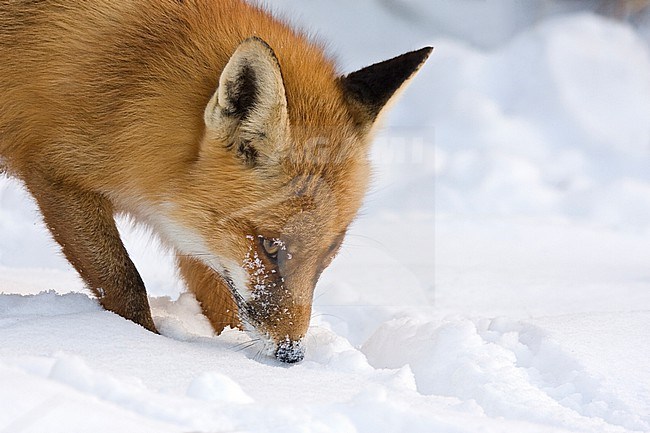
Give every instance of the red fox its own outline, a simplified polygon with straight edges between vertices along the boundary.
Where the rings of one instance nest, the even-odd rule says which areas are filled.
[[[314,288],[320,275],[334,257],[362,201],[369,179],[368,149],[375,123],[387,104],[428,58],[432,48],[424,48],[342,76],[318,44],[273,18],[259,7],[237,0],[0,0],[0,153],[5,171],[21,180],[37,202],[47,226],[69,260],[104,308],[155,332],[144,283],[123,245],[113,217],[123,213],[152,229],[176,254],[180,274],[218,334],[227,326],[243,328],[264,345],[265,352],[283,362],[292,363],[304,359],[303,339],[309,325]]]

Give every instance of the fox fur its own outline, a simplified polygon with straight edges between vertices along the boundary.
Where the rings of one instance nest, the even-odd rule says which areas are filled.
[[[374,125],[386,105],[423,64],[432,49],[427,48],[342,76],[320,46],[253,5],[236,0],[0,0],[0,161],[8,173],[20,179],[34,197],[53,236],[68,259],[105,308],[156,332],[143,282],[122,243],[113,216],[122,213],[151,228],[177,255],[179,272],[218,333],[226,326],[244,327],[282,362],[297,362],[304,356],[302,341],[310,322],[313,291],[321,271],[331,262],[361,204],[369,179],[368,151]]]

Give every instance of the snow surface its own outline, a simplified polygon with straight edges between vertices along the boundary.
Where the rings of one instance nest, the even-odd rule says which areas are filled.
[[[163,335],[155,335],[97,306],[50,239],[31,200],[16,181],[0,182],[0,432],[445,432],[650,432],[650,187],[650,26],[638,27],[568,8],[563,2],[470,1],[434,2],[427,0],[288,0],[269,2],[270,7],[327,41],[345,71],[429,44],[436,47],[433,56],[390,115],[374,147],[375,183],[363,212],[339,256],[319,281],[305,361],[288,367],[259,354],[246,335],[233,329],[216,338],[194,298],[186,293],[174,274],[170,257],[144,231],[120,224],[126,243],[148,286],[155,321]]]

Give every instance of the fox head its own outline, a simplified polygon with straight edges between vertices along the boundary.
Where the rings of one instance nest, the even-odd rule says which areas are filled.
[[[294,72],[286,75],[272,48],[258,37],[242,41],[230,57],[220,76],[217,88],[204,110],[205,130],[198,157],[185,184],[189,186],[170,201],[166,213],[173,222],[175,243],[182,254],[192,256],[220,275],[230,290],[245,329],[263,341],[268,352],[284,362],[300,362],[304,354],[302,343],[310,321],[313,292],[321,272],[328,266],[340,247],[347,229],[360,207],[369,179],[368,151],[373,126],[386,105],[422,65],[432,50],[424,48],[366,68],[346,76],[307,76],[297,79]]]

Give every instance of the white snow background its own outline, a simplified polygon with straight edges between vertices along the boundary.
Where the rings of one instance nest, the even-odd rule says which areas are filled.
[[[326,42],[345,72],[428,44],[436,47],[432,57],[392,111],[374,147],[375,182],[363,210],[337,259],[319,282],[305,361],[290,367],[259,355],[245,334],[233,329],[215,338],[192,295],[184,294],[168,258],[146,232],[121,224],[127,245],[146,282],[156,322],[163,335],[157,336],[99,307],[51,241],[30,198],[14,180],[0,180],[0,432],[422,432],[595,432],[650,432],[650,19],[647,14],[624,21],[603,17],[584,7],[591,2],[432,0],[276,0],[268,6]]]

